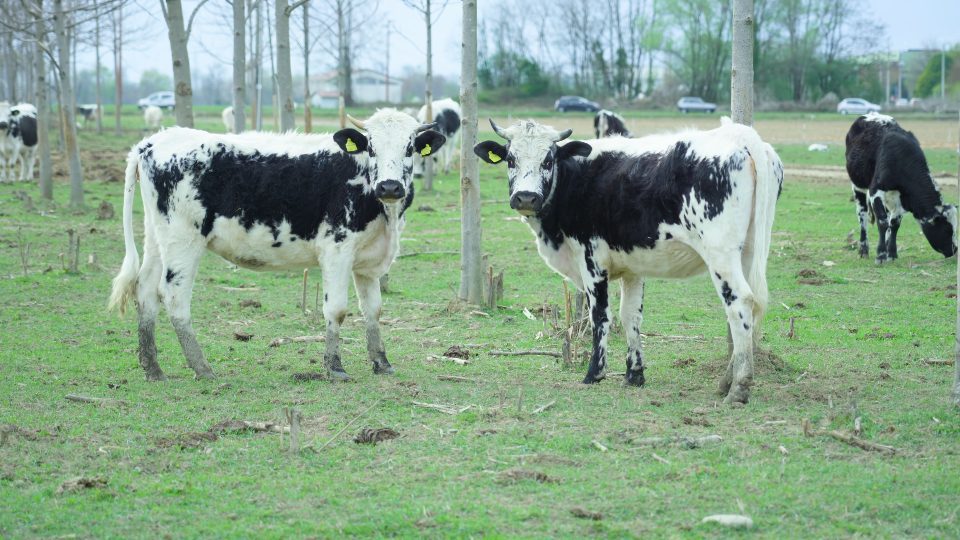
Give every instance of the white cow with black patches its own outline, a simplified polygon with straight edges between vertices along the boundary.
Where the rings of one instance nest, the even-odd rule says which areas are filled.
[[[767,302],[766,266],[776,203],[782,185],[783,169],[777,154],[751,128],[725,121],[720,128],[704,132],[693,131],[635,139],[613,138],[562,143],[572,131],[558,131],[530,120],[502,129],[490,121],[496,133],[508,141],[506,146],[490,140],[476,145],[475,154],[489,163],[507,162],[511,207],[521,214],[536,236],[538,251],[547,264],[586,293],[593,323],[593,353],[584,384],[603,380],[607,363],[607,341],[611,318],[608,296],[609,281],[621,280],[622,295],[620,317],[628,339],[626,383],[639,386],[645,384],[641,338],[644,281],[646,277],[684,278],[708,271],[726,311],[733,347],[727,372],[719,385],[728,402],[747,402],[752,383],[754,346]]]
[[[165,378],[157,361],[154,330],[160,302],[166,307],[189,365],[201,379],[214,376],[192,329],[190,307],[193,286],[203,251],[208,249],[241,266],[257,270],[296,269],[319,266],[322,270],[326,332],[325,364],[331,379],[349,379],[342,366],[339,349],[339,331],[346,314],[349,283],[352,277],[366,321],[368,353],[375,373],[392,373],[380,335],[379,320],[382,304],[379,281],[397,255],[405,212],[414,197],[411,174],[414,153],[443,147],[445,137],[407,115],[391,109],[380,110],[364,123],[350,118],[364,132],[347,128],[330,135],[244,133],[237,135],[221,135],[185,128],[170,128],[143,140],[130,151],[126,172],[123,216],[126,257],[114,283],[109,307],[123,311],[127,300],[135,297],[139,318],[139,359],[149,381]],[[133,230],[133,198],[138,178],[144,205],[144,259],[140,265]]]

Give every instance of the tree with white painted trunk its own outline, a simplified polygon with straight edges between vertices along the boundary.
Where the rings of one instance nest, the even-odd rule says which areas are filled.
[[[193,94],[189,55],[187,47],[195,18],[198,12],[208,0],[201,0],[191,13],[189,19],[185,25],[181,0],[161,0],[162,10],[167,26],[173,66],[175,103],[175,115],[177,125],[184,127],[194,127],[193,109]]]
[[[246,40],[245,31],[246,27],[245,0],[233,0],[233,30],[234,34],[233,63],[233,90],[232,94],[233,110],[233,133],[242,133],[246,128],[245,114],[246,94]]]
[[[59,83],[59,91],[61,114],[60,116],[64,123],[63,127],[65,150],[67,155],[71,186],[70,199],[70,208],[76,210],[81,210],[84,206],[83,181],[77,138],[75,108],[69,105],[75,103],[73,81],[70,66],[71,53],[70,40],[68,35],[69,29],[66,19],[69,15],[64,8],[63,0],[54,0],[54,14],[53,18],[58,47],[58,63],[57,68]]]
[[[753,107],[754,97],[753,93],[754,75],[753,59],[754,55],[754,0],[734,0],[733,11],[733,30],[731,84],[731,116],[733,121],[745,125],[753,125]]]
[[[479,304],[482,299],[482,267],[480,199],[478,160],[472,149],[476,144],[478,127],[477,34],[477,0],[464,0],[462,8],[463,12],[461,79],[460,97],[462,142],[460,151],[461,183],[461,278],[459,294],[461,299],[473,304]]]
[[[299,0],[293,4],[288,4],[287,0],[275,0],[275,16],[277,51],[277,88],[278,92],[277,101],[280,108],[280,133],[295,130],[292,71],[290,55],[290,17],[294,10],[305,4],[307,0]]]
[[[433,11],[434,0],[403,0],[407,6],[419,12],[424,17],[426,33],[426,60],[425,91],[426,117],[428,121],[434,118],[432,107],[433,100],[432,87],[433,82],[432,57],[432,30],[435,19],[440,17],[450,0],[444,0],[439,10]],[[433,183],[433,159],[426,159],[424,163],[424,170],[423,187],[425,191],[431,191]]]

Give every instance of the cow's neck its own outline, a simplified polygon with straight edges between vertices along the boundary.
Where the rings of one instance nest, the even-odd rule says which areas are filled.
[[[901,201],[905,209],[909,211],[918,219],[930,218],[939,214],[938,207],[942,207],[944,203],[940,192],[936,187],[935,180],[927,173],[929,181],[915,182],[906,187],[909,189],[901,189]]]

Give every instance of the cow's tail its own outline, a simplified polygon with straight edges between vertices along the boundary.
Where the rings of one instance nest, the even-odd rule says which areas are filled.
[[[781,190],[783,179],[783,165],[779,157],[771,146],[757,137],[756,143],[750,150],[755,162],[757,172],[755,190],[752,225],[752,255],[746,278],[754,296],[754,344],[758,343],[761,336],[761,323],[768,304],[768,289],[766,275],[767,265],[771,242],[776,205]]]
[[[134,149],[128,156],[125,174],[123,212],[122,216],[125,250],[125,256],[120,270],[113,280],[112,290],[107,310],[117,310],[122,316],[125,312],[127,302],[135,296],[139,265],[139,256],[135,242],[133,222],[133,210],[136,185],[138,177],[139,157],[138,153]]]

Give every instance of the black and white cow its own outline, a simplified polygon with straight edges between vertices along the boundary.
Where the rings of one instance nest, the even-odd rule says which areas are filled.
[[[11,106],[9,102],[5,101],[0,101],[0,182],[11,182],[15,179],[16,175],[14,168],[19,156],[21,142],[19,136],[15,135],[14,131]]]
[[[625,120],[619,115],[606,109],[602,109],[595,114],[594,121],[594,126],[595,136],[597,139],[615,136],[620,136],[629,138],[633,136],[626,127]]]
[[[325,135],[246,133],[237,135],[217,134],[177,127],[152,135],[133,147],[127,160],[123,215],[126,253],[121,270],[114,280],[109,306],[123,311],[127,301],[135,297],[139,316],[139,359],[149,381],[165,378],[157,361],[154,330],[160,300],[164,303],[188,363],[200,379],[214,376],[192,329],[190,309],[192,291],[202,253],[208,249],[240,266],[257,270],[292,269],[321,266],[324,294],[323,312],[326,322],[325,365],[332,380],[349,379],[340,362],[339,331],[346,314],[349,283],[352,277],[366,321],[367,349],[375,373],[392,373],[380,335],[379,320],[382,304],[378,278],[387,271],[397,253],[405,214],[414,196],[411,174],[414,154],[439,150],[445,142],[444,136],[406,114],[382,108],[365,122],[350,119],[361,131],[349,128]],[[141,266],[134,239],[133,198],[138,178],[144,207],[144,258]]]
[[[448,98],[432,102],[432,111],[438,131],[446,137],[447,143],[443,149],[433,157],[435,166],[438,164],[443,166],[444,173],[449,173],[459,143],[461,120],[461,110],[459,104],[451,99]],[[423,175],[423,159],[416,159],[414,172],[417,177]],[[419,110],[416,117],[422,123],[426,122],[426,108],[424,104]]]
[[[924,154],[915,136],[898,125],[892,117],[876,113],[870,113],[855,120],[846,137],[846,165],[856,199],[860,230],[860,257],[868,257],[867,222],[871,215],[876,218],[879,237],[876,258],[877,264],[898,258],[896,238],[904,212],[912,213],[931,246],[946,257],[956,254],[957,208],[944,202],[937,184],[932,177]]]
[[[37,110],[32,104],[20,103],[11,108],[11,133],[20,138],[18,157],[21,164],[19,180],[26,181],[33,179],[34,170],[37,159],[38,137]]]
[[[715,130],[648,136],[636,139],[613,138],[562,143],[571,133],[529,120],[501,129],[491,121],[494,131],[509,142],[504,146],[494,141],[480,142],[474,152],[487,163],[507,162],[511,207],[520,213],[535,234],[538,251],[549,266],[586,292],[593,324],[593,353],[584,384],[603,380],[607,363],[607,342],[611,319],[608,297],[609,281],[621,280],[620,318],[628,337],[626,384],[641,386],[645,383],[641,338],[644,277],[685,278],[707,271],[724,306],[733,344],[730,362],[719,387],[727,402],[747,402],[753,375],[753,348],[767,303],[766,267],[776,203],[782,185],[783,167],[775,151],[751,128],[726,121]]]

